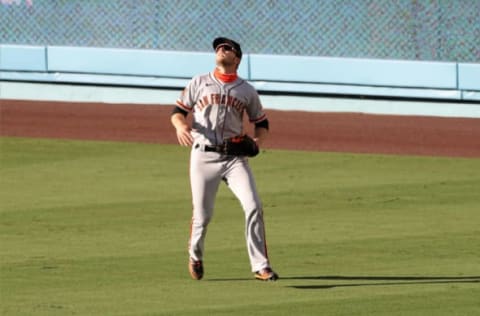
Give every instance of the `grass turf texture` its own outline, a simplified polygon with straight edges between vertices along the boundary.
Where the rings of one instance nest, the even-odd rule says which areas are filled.
[[[274,283],[255,281],[249,270],[243,234],[243,214],[238,203],[223,185],[219,191],[215,214],[207,237],[204,281],[192,281],[188,274],[186,249],[191,209],[188,175],[188,150],[179,146],[123,143],[1,138],[0,230],[1,280],[1,315],[300,315],[480,315],[480,211],[480,160],[443,158],[299,152],[269,150],[251,161],[265,208],[270,257],[282,279]]]

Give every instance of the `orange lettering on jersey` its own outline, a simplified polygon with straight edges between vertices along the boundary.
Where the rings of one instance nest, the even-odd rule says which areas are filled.
[[[196,106],[200,111],[204,109],[209,106],[224,106],[233,108],[239,112],[243,112],[246,106],[242,101],[232,96],[223,95],[219,94],[210,94],[204,96],[198,100]]]
[[[228,106],[232,106],[234,101],[235,100],[237,99],[231,96],[228,96],[226,104]]]
[[[220,104],[220,100],[221,98],[220,94],[212,94],[210,95],[211,97],[211,104],[214,104],[218,105]]]
[[[204,107],[208,105],[209,104],[210,104],[208,96],[204,96],[203,99],[203,101]]]
[[[245,104],[240,100],[235,98],[234,102],[232,103],[232,107],[237,110],[237,111],[242,112],[245,107]]]
[[[197,106],[200,111],[204,109],[206,105],[205,103],[204,105],[203,99],[199,99],[197,103]]]

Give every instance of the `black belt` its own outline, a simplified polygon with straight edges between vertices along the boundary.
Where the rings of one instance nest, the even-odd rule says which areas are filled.
[[[204,147],[204,151],[207,152],[215,152],[220,153],[224,152],[224,147],[220,145],[215,146],[205,145]]]
[[[203,150],[206,152],[212,152],[223,153],[224,151],[224,146],[222,145],[203,145]],[[196,147],[196,149],[200,147],[200,144],[196,144],[195,149]]]

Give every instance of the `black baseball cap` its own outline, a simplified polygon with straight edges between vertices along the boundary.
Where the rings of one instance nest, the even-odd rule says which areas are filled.
[[[228,44],[234,48],[236,56],[241,59],[242,57],[242,51],[240,45],[240,44],[235,41],[228,38],[222,37],[217,37],[219,38],[215,38],[213,42],[213,45],[214,51],[219,45],[224,44]]]

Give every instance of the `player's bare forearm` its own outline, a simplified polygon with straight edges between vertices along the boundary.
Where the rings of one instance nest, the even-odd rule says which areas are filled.
[[[262,145],[266,139],[268,135],[268,129],[261,127],[256,127],[254,131],[254,139],[259,147],[262,147]]]
[[[176,113],[171,116],[171,122],[174,127],[175,126],[177,139],[180,145],[185,146],[191,146],[193,143],[193,138],[191,134],[191,129],[187,122],[185,116],[180,113]]]

